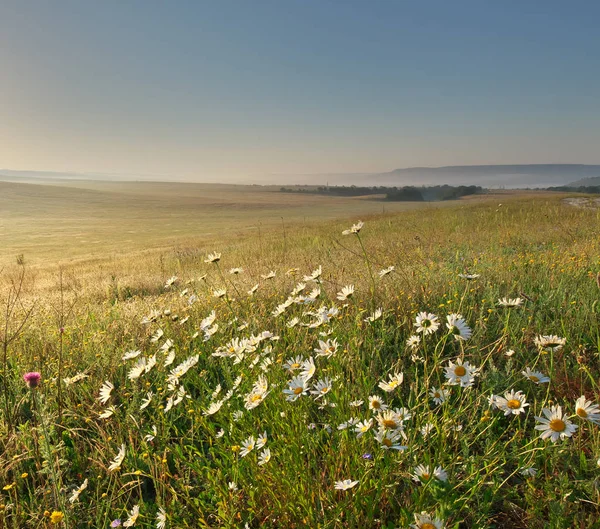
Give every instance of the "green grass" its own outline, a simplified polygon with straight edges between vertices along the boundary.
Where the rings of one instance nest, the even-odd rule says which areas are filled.
[[[599,426],[574,415],[578,396],[599,403],[598,368],[600,337],[598,318],[600,247],[598,210],[569,207],[558,196],[539,194],[462,202],[443,208],[429,208],[368,217],[359,237],[340,235],[348,221],[291,222],[285,234],[277,224],[249,237],[238,238],[234,229],[202,246],[188,245],[63,266],[61,288],[55,266],[26,268],[22,291],[6,326],[11,337],[32,307],[32,314],[9,347],[2,370],[1,519],[4,527],[50,527],[52,511],[64,513],[63,527],[105,527],[138,505],[141,513],[134,527],[155,527],[158,507],[166,510],[167,527],[407,527],[422,510],[441,519],[447,527],[594,527],[599,518],[598,459],[600,452]],[[377,423],[364,436],[337,427],[353,417],[363,421],[378,417],[367,405],[374,394],[391,407],[410,410],[400,440],[406,451],[384,450],[376,439]],[[328,377],[333,381],[331,392],[316,401],[309,393],[290,403],[283,392],[293,377],[282,365],[296,355],[315,359],[316,371],[309,385]],[[535,417],[552,405],[560,405],[578,429],[572,436],[556,443],[540,439]],[[318,283],[308,282],[306,294],[317,286],[321,291],[313,305],[291,304],[281,316],[271,312],[288,297],[296,284],[320,265],[323,271]],[[413,351],[406,344],[420,310],[438,314],[442,326]],[[489,405],[489,396],[522,390],[529,405],[520,416],[507,416]],[[444,367],[460,358],[479,369],[472,388],[447,385]],[[267,330],[280,339],[265,339],[239,358],[212,356],[217,349]],[[186,396],[167,412],[165,407],[178,390],[168,385],[169,370],[197,354],[197,363],[179,379]],[[258,449],[241,458],[241,443],[266,431],[272,460],[258,466]],[[133,381],[127,375],[138,359],[120,360],[124,352],[137,348],[146,360],[156,355],[157,365]],[[445,328],[446,314],[461,312],[474,335],[459,342]],[[316,328],[286,325],[294,317],[307,324],[316,320],[305,312],[336,305],[340,313]],[[413,475],[418,464],[444,468],[449,480],[417,483]],[[262,374],[270,391],[255,409],[246,410],[243,403]],[[544,351],[535,344],[535,336],[555,334],[567,340],[560,350]],[[340,347],[332,358],[316,357],[319,340],[336,339]],[[12,284],[18,284],[22,266],[5,267],[4,306]],[[214,309],[218,330],[205,342],[199,325]],[[536,385],[520,373],[528,366],[550,376],[550,383]],[[401,371],[404,381],[390,394],[380,389],[378,383]],[[40,387],[28,391],[21,374],[33,370],[43,373]],[[498,297],[522,297],[524,306],[510,310],[497,305]],[[437,406],[428,395],[432,388],[446,387],[450,396]],[[105,406],[96,399],[105,380],[115,385]],[[344,285],[355,285],[356,293],[344,303],[335,297]],[[123,444],[126,453],[118,471],[107,470]],[[89,485],[72,505],[67,498],[86,478]],[[233,393],[212,416],[204,413],[213,401],[223,400],[231,389]],[[337,491],[333,484],[348,478],[359,483],[347,491]],[[158,348],[172,339],[173,364],[164,366],[168,355]],[[67,386],[62,379],[84,372],[89,377]],[[212,250],[223,253],[219,264],[203,262]],[[461,279],[457,274],[469,271],[481,276],[472,282]],[[382,317],[370,323],[364,319],[381,306]],[[392,264],[395,272],[379,279],[378,271]],[[148,391],[155,393],[148,407],[139,409]],[[98,415],[111,405],[115,414],[103,420]],[[140,322],[154,310],[159,314],[153,323]],[[228,291],[220,300],[211,295],[219,287]],[[529,466],[538,470],[534,477],[521,474]],[[243,266],[241,275],[229,275],[229,268]],[[151,338],[159,328],[165,333],[155,343]],[[257,282],[260,288],[252,297],[246,293]],[[171,287],[164,286],[170,276],[179,277]],[[274,269],[274,279],[261,278]]]

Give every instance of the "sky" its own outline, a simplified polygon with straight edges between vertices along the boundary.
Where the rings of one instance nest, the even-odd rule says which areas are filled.
[[[383,172],[402,167],[483,164],[552,163],[600,163],[600,40],[598,36],[600,1],[505,1],[279,0],[159,1],[1,0],[0,5],[0,168],[160,176],[201,180],[256,178],[260,175]]]

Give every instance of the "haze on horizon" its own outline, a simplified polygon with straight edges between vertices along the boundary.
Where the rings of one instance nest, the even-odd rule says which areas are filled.
[[[596,37],[600,6],[597,2],[521,2],[431,1],[415,3],[311,0],[210,2],[206,1],[55,2],[6,0],[0,4],[0,167],[19,170],[145,175],[201,180],[228,179],[252,181],[265,175],[386,172],[399,167],[485,164],[600,163],[600,106],[598,97],[600,48]]]

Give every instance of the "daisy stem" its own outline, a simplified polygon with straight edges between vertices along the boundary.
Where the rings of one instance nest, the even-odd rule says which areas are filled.
[[[361,247],[369,273],[372,285],[371,290],[371,300],[373,304],[374,302],[375,293],[376,289],[376,285],[372,269],[371,264],[369,259],[365,248],[359,233],[356,233],[357,238]]]

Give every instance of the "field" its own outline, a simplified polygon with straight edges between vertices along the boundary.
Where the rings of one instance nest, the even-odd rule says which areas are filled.
[[[599,331],[600,209],[574,206],[555,193],[500,194],[429,206],[289,195],[266,189],[79,182],[45,186],[21,183],[0,183],[3,256],[0,328],[1,364],[0,527],[315,528],[543,528],[598,527],[600,517],[600,444]]]

